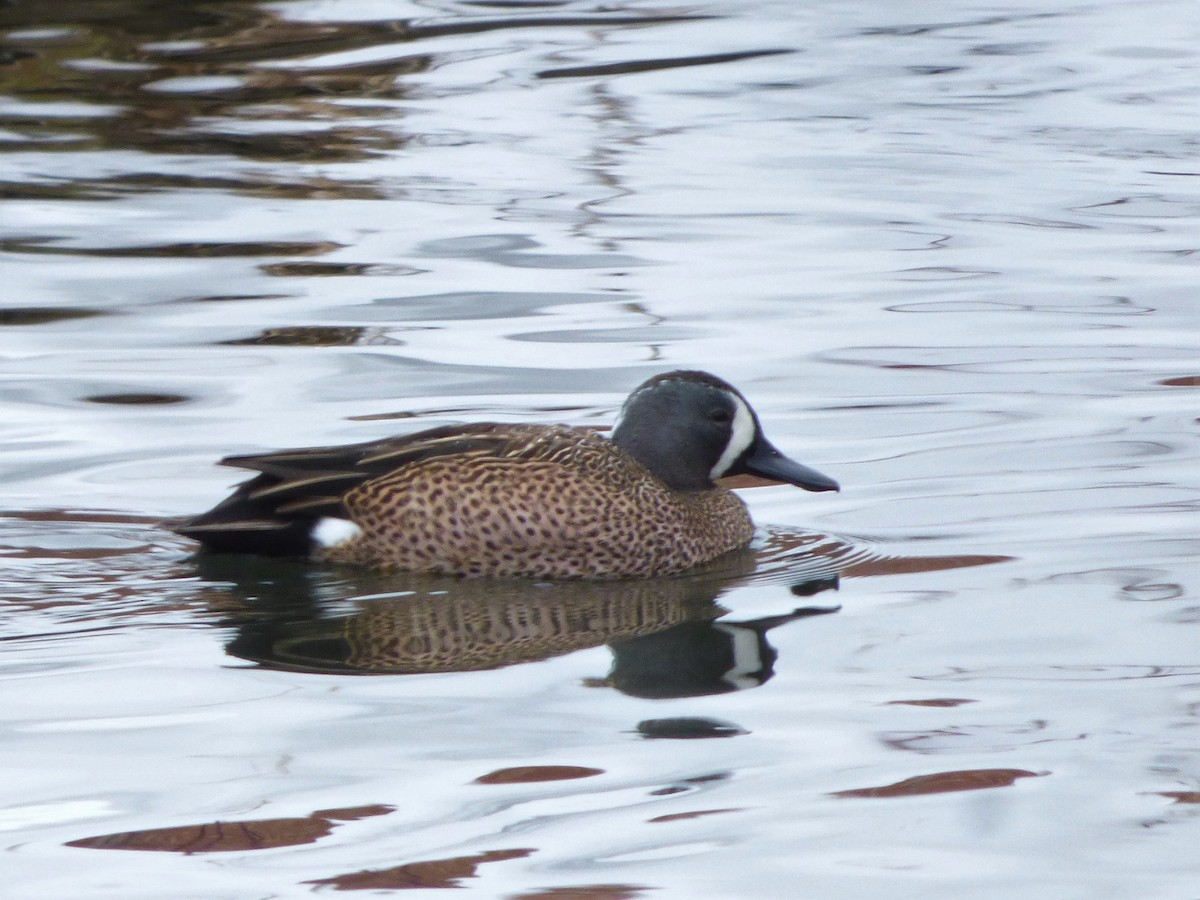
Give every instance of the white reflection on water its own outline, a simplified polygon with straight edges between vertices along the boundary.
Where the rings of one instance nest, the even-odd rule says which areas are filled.
[[[314,883],[392,885],[407,864],[494,897],[603,885],[609,896],[762,897],[1180,896],[1194,890],[1197,567],[1197,250],[1200,27],[1183,1],[925,4],[752,2],[687,8],[321,0],[315,2],[131,8],[25,4],[3,12],[0,375],[4,635],[0,806],[12,814],[6,885],[16,896],[129,897],[308,894]],[[486,671],[367,678],[266,669],[224,654],[242,622],[227,580],[205,576],[152,520],[208,507],[229,482],[211,461],[230,452],[360,440],[462,419],[608,424],[623,394],[649,374],[681,365],[711,368],[746,390],[776,443],[842,481],[838,497],[773,488],[745,492],[756,517],[783,549],[759,557],[769,576],[725,586],[722,623],[765,622],[805,604],[783,578],[806,552],[841,569],[840,613],[771,627],[772,677],[747,690],[654,700],[613,689],[616,657],[602,645]],[[260,852],[225,841],[220,859],[61,846],[90,837],[263,820],[281,823]],[[328,619],[350,614],[346,580],[320,571],[307,576]],[[585,779],[478,781],[522,766],[603,770]]]

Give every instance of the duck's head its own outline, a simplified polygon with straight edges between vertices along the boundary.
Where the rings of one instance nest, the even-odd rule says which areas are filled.
[[[764,436],[757,416],[740,392],[722,379],[702,371],[675,371],[654,376],[632,392],[624,404],[611,439],[673,489],[691,491],[710,489],[718,478],[746,473],[814,491],[838,491],[837,482],[817,471],[785,457]]]

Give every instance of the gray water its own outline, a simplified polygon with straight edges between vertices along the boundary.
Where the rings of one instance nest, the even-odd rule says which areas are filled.
[[[17,2],[0,9],[0,560],[0,832],[6,897],[271,899],[352,890],[454,889],[502,898],[1172,898],[1200,897],[1199,451],[1200,12],[1185,2],[607,4],[560,2]],[[709,572],[633,586],[433,582],[280,562],[200,560],[161,521],[209,507],[239,478],[213,463],[229,453],[357,441],[458,421],[610,423],[625,393],[650,374],[683,366],[711,369],[745,391],[777,446],[843,483],[837,496],[773,486],[742,491],[762,531],[753,551]],[[714,648],[733,646],[741,663],[714,667]]]

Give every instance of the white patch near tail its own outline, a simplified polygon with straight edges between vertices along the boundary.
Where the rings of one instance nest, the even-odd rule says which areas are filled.
[[[345,519],[324,517],[315,524],[310,534],[313,540],[320,546],[324,548],[331,548],[355,537],[362,533],[362,529],[355,523]]]
[[[742,455],[755,439],[757,431],[753,415],[745,402],[735,395],[730,395],[736,406],[736,412],[731,427],[730,438],[722,455],[711,471],[710,478],[715,481],[724,475],[738,458]]]

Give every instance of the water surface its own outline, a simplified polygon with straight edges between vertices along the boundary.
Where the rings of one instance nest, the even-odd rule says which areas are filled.
[[[1200,17],[1184,2],[853,3],[307,2],[61,2],[0,9],[0,441],[1,767],[0,802],[7,893],[18,898],[300,897],[350,890],[466,889],[484,897],[1178,898],[1195,896],[1200,694],[1198,559],[1200,326],[1196,311]],[[742,491],[762,529],[753,550],[686,577],[629,585],[441,582],[257,561],[199,560],[161,522],[211,505],[239,476],[212,463],[228,453],[364,440],[457,421],[610,423],[624,394],[648,375],[680,366],[712,369],[745,390],[778,446],[843,483],[838,496],[770,486]]]

